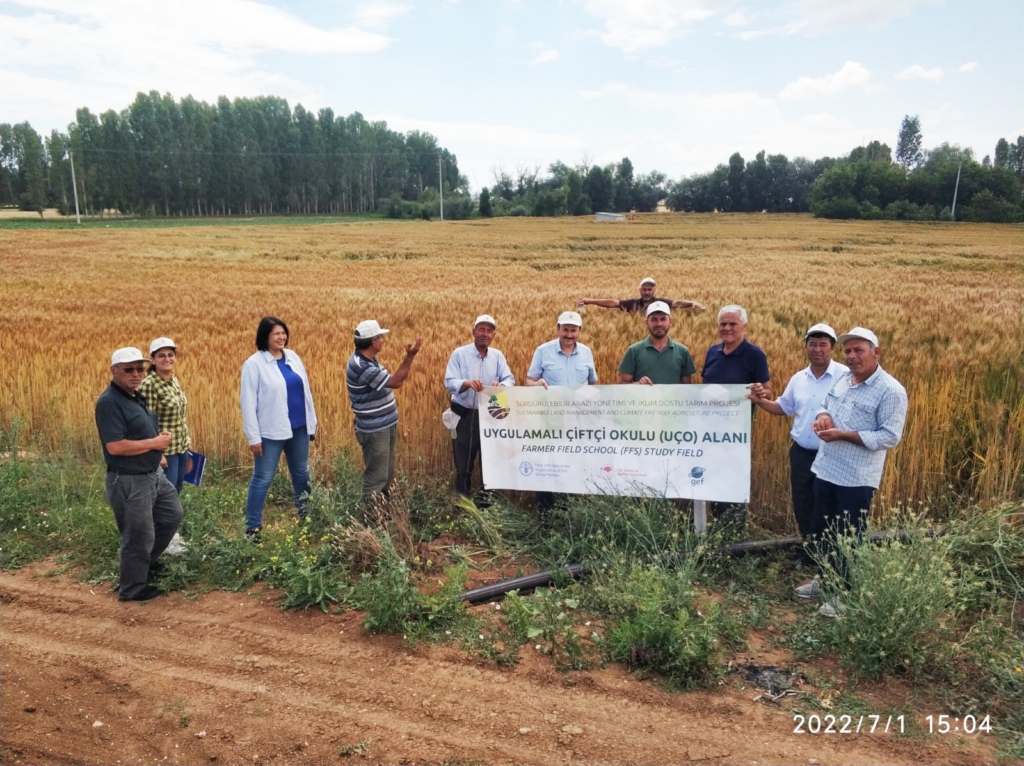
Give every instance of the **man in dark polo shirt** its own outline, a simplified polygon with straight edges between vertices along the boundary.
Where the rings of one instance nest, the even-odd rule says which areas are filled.
[[[767,400],[773,398],[766,355],[760,348],[745,339],[747,324],[747,311],[740,305],[728,305],[721,308],[718,314],[718,331],[721,343],[711,346],[706,354],[701,375],[704,384],[761,384],[758,395]],[[743,504],[713,502],[708,504],[715,519],[729,527],[729,532],[742,537],[745,532],[747,505]]]
[[[651,385],[690,383],[696,370],[691,354],[685,345],[673,341],[668,334],[672,325],[672,319],[669,306],[665,302],[656,301],[647,308],[646,325],[649,332],[648,338],[632,345],[628,348],[619,367],[620,376],[619,384],[633,383]]]
[[[147,362],[138,349],[129,347],[116,350],[111,359],[111,383],[96,401],[95,417],[107,469],[105,488],[121,538],[120,551],[119,600],[124,601],[144,601],[159,595],[160,591],[147,582],[157,568],[157,560],[179,528],[182,518],[182,509],[176,491],[160,469],[164,451],[170,444],[172,436],[168,431],[159,432],[155,415],[136,391],[145,376]]]
[[[694,301],[688,300],[676,300],[656,297],[656,283],[652,277],[645,277],[639,285],[640,298],[620,299],[580,298],[577,303],[577,307],[585,314],[585,306],[592,305],[607,308],[617,308],[628,313],[642,313],[646,316],[647,310],[651,304],[657,301],[664,303],[672,309],[688,309],[695,313],[699,313],[705,310],[704,306]]]

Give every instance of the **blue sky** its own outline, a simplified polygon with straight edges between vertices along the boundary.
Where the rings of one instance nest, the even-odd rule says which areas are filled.
[[[0,122],[30,121],[39,132],[65,128],[81,105],[98,112],[126,107],[140,89],[204,99],[272,94],[314,110],[328,105],[341,115],[356,111],[399,130],[427,129],[456,155],[474,190],[492,183],[494,168],[546,167],[551,161],[609,163],[628,155],[639,173],[659,169],[671,178],[709,170],[738,149],[749,160],[758,150],[811,157],[842,154],[874,138],[893,145],[904,114],[919,114],[926,148],[945,141],[973,148],[979,158],[992,152],[997,139],[1024,134],[1023,2],[1019,0],[675,0],[382,0],[318,0],[284,3],[253,0],[0,0]]]

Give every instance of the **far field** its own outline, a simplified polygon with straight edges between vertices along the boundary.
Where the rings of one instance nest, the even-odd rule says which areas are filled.
[[[699,366],[715,335],[715,311],[725,303],[740,303],[750,310],[749,338],[767,351],[776,393],[802,364],[801,336],[808,325],[825,320],[841,331],[858,324],[873,328],[883,342],[883,365],[907,386],[912,406],[903,445],[891,455],[881,495],[886,504],[1008,500],[1022,495],[1024,403],[1020,376],[1022,239],[1020,226],[821,221],[801,216],[733,215],[651,215],[620,225],[581,219],[503,219],[456,222],[292,222],[143,229],[126,222],[80,230],[18,228],[2,234],[0,406],[6,426],[17,420],[47,446],[98,458],[92,404],[106,382],[109,351],[126,344],[147,348],[150,338],[168,334],[180,345],[180,377],[187,394],[195,447],[228,466],[246,460],[237,401],[240,364],[250,353],[259,316],[273,313],[289,323],[292,345],[309,368],[322,429],[316,447],[322,461],[354,444],[343,374],[355,323],[372,317],[393,330],[382,359],[394,368],[405,344],[422,335],[426,343],[407,386],[399,394],[403,467],[444,474],[450,466],[449,437],[438,420],[447,400],[441,381],[449,353],[470,338],[470,324],[478,313],[489,312],[500,322],[497,342],[521,381],[535,346],[553,337],[555,318],[580,297],[631,297],[642,277],[655,276],[661,296],[696,299],[710,309],[700,316],[677,315],[673,336],[689,346]],[[788,531],[787,423],[759,412],[754,426],[753,518],[769,530]],[[602,382],[614,382],[623,350],[644,335],[641,321],[617,311],[590,308],[581,338],[594,349]]]

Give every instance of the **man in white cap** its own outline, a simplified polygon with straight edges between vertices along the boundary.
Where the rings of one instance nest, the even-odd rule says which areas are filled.
[[[389,329],[382,329],[376,320],[367,320],[359,323],[354,332],[355,351],[348,361],[346,372],[346,384],[355,419],[354,425],[356,438],[362,449],[364,464],[362,491],[364,500],[369,501],[388,496],[395,472],[398,412],[393,391],[402,387],[410,372],[412,363],[422,344],[422,337],[406,347],[406,355],[400,365],[392,375],[377,359],[378,353],[383,349]]]
[[[557,338],[542,344],[535,350],[526,378],[526,386],[578,386],[597,383],[598,379],[593,354],[590,348],[578,341],[582,324],[581,315],[573,310],[560,313],[556,324]],[[554,492],[537,492],[537,509],[542,518],[546,517],[555,505]]]
[[[627,350],[619,367],[619,384],[632,383],[650,385],[690,383],[696,368],[688,348],[668,337],[672,322],[670,307],[665,303],[657,300],[646,309],[646,324],[649,334],[648,338],[631,345]]]
[[[98,399],[95,408],[95,418],[107,469],[105,489],[120,535],[119,600],[124,601],[142,601],[151,599],[161,592],[148,582],[162,567],[157,561],[178,529],[183,515],[177,492],[161,471],[161,460],[172,439],[171,432],[158,430],[157,417],[147,406],[144,398],[136,393],[146,373],[147,361],[137,348],[128,347],[116,350],[111,357],[111,383]]]
[[[646,316],[647,309],[655,301],[663,302],[673,309],[688,309],[696,313],[704,311],[705,307],[697,302],[689,300],[676,300],[656,297],[656,281],[651,277],[644,277],[639,286],[640,294],[639,298],[624,299],[580,298],[577,303],[577,308],[592,305],[607,308],[617,308],[628,313],[642,313]]]
[[[812,428],[822,443],[811,468],[814,475],[814,520],[811,532],[820,542],[822,556],[833,559],[837,573],[846,580],[847,574],[844,562],[835,560],[835,539],[844,534],[860,535],[865,529],[872,498],[881,481],[887,450],[895,448],[901,439],[908,410],[908,398],[905,388],[879,365],[880,348],[877,337],[870,329],[856,327],[839,337],[848,371],[839,376],[818,412]],[[798,596],[813,598],[821,595],[817,582],[813,581],[798,589]],[[833,618],[840,616],[841,606],[836,602],[823,604],[818,613]]]
[[[490,346],[496,334],[496,321],[492,316],[484,314],[477,317],[473,327],[473,343],[459,347],[452,352],[445,373],[444,384],[451,397],[451,409],[459,419],[455,429],[455,437],[452,441],[453,455],[456,471],[455,487],[457,492],[464,497],[472,497],[471,484],[472,476],[480,451],[480,445],[477,394],[487,386],[515,386],[514,377],[502,352]]]
[[[811,533],[814,510],[813,482],[815,477],[810,468],[822,443],[811,427],[827,393],[840,375],[848,370],[846,366],[835,361],[832,356],[837,339],[835,331],[828,324],[818,323],[809,328],[804,337],[804,349],[809,365],[791,377],[780,397],[773,401],[767,398],[763,383],[753,383],[750,388],[750,398],[757,406],[774,415],[789,417],[794,416],[790,433],[792,441],[789,453],[793,510],[800,534],[806,540]]]

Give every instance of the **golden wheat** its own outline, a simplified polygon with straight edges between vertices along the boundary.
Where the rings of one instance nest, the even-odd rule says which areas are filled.
[[[495,347],[503,350],[521,382],[536,345],[554,337],[555,317],[582,297],[632,297],[642,276],[655,276],[660,296],[695,299],[709,307],[705,314],[676,316],[673,337],[689,346],[699,366],[708,346],[717,341],[714,312],[725,303],[741,303],[751,312],[748,338],[766,350],[777,395],[803,365],[802,331],[822,320],[842,331],[859,324],[875,329],[883,344],[883,365],[907,387],[912,402],[903,444],[891,454],[881,493],[892,504],[947,496],[950,485],[988,501],[1020,497],[1022,490],[1024,407],[1020,378],[1022,254],[1020,226],[819,221],[801,216],[649,215],[627,224],[598,224],[588,219],[507,219],[450,223],[390,222],[4,232],[0,398],[6,425],[18,418],[43,445],[99,455],[92,417],[94,400],[109,379],[109,353],[122,345],[148,346],[150,338],[167,334],[180,345],[179,374],[187,394],[194,447],[234,466],[247,463],[237,400],[240,364],[254,349],[255,325],[263,314],[275,314],[290,324],[290,342],[309,370],[321,427],[315,448],[324,456],[354,445],[343,373],[355,323],[373,317],[392,330],[381,359],[394,370],[405,344],[422,335],[425,343],[406,386],[399,393],[402,464],[444,474],[450,471],[450,440],[439,419],[447,398],[441,382],[450,350],[470,340],[471,322],[479,313],[492,313],[499,323]],[[753,513],[766,527],[788,528],[787,421],[758,413],[754,435]],[[581,336],[593,349],[602,383],[615,382],[622,352],[645,334],[640,318],[591,306]]]

